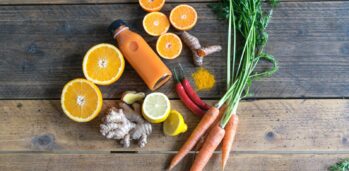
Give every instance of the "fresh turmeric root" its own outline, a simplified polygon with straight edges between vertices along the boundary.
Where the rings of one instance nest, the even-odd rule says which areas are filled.
[[[218,52],[222,50],[222,47],[219,45],[213,45],[205,47],[202,47],[198,38],[192,35],[185,31],[183,33],[182,31],[181,37],[182,41],[190,48],[193,54],[193,60],[195,65],[198,66],[202,66],[204,57],[205,57],[213,53]]]

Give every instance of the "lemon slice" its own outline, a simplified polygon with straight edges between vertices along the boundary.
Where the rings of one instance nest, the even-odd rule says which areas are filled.
[[[142,108],[142,113],[145,119],[152,123],[160,123],[166,120],[170,112],[170,102],[168,98],[165,94],[157,92],[155,92],[147,95],[144,100]]]
[[[183,117],[179,112],[175,110],[171,110],[171,111],[168,117],[165,121],[163,127],[163,132],[167,135],[171,136],[175,136],[181,133],[182,133],[186,132],[187,128],[187,126],[185,122],[184,121]]]

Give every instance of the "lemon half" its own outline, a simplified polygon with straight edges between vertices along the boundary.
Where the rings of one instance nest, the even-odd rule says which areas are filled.
[[[166,95],[162,93],[158,92],[156,92],[147,95],[144,100],[142,108],[142,113],[145,119],[152,123],[160,123],[166,120],[170,112],[170,101]]]

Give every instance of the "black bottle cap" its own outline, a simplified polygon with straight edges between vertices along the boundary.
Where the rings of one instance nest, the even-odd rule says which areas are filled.
[[[123,20],[119,19],[114,21],[109,25],[108,30],[111,34],[114,34],[114,31],[120,27],[120,26],[125,25],[123,26],[128,26]]]

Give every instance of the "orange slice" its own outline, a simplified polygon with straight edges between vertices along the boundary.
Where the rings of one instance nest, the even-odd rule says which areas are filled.
[[[195,9],[191,6],[184,4],[176,6],[174,9],[171,10],[170,17],[170,21],[173,26],[174,27],[179,30],[188,30],[194,27],[197,21],[197,13]]]
[[[102,101],[103,101],[101,92],[97,86],[90,81],[83,79],[79,78],[71,81],[66,84],[63,89],[61,97],[61,105],[64,112],[69,118],[75,121],[80,122],[87,122],[93,119],[98,115],[101,110],[102,106]]]
[[[151,12],[146,15],[143,20],[143,26],[146,32],[150,35],[154,36],[158,36],[167,32],[170,26],[170,23],[166,15],[160,12]]]
[[[103,85],[109,85],[113,83],[118,80],[124,71],[125,63],[122,53],[113,45],[109,44],[102,43],[94,46],[90,49],[89,49],[84,58],[83,63],[83,72],[86,78],[96,84]]]
[[[168,33],[161,35],[158,39],[156,45],[156,49],[160,56],[166,59],[173,59],[177,58],[180,54],[182,50],[182,44],[181,40],[176,34],[172,33]]]
[[[151,12],[160,11],[163,6],[164,6],[165,2],[165,0],[139,0],[139,3],[142,8],[146,11]]]

